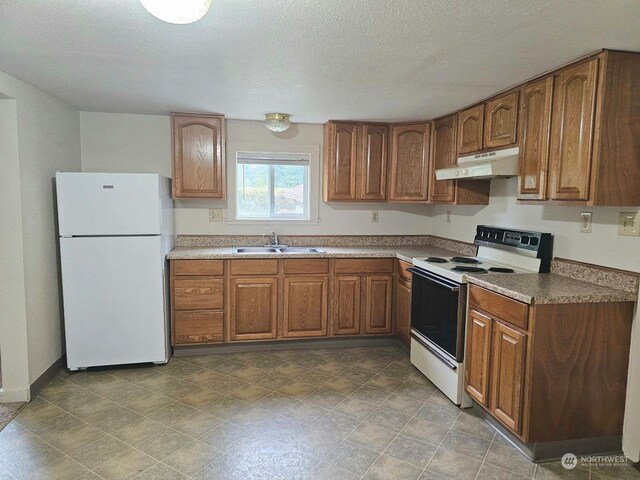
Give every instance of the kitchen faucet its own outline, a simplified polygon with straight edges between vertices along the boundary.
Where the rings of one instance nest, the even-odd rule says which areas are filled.
[[[264,246],[277,247],[285,247],[288,245],[280,245],[279,238],[277,234],[273,231],[271,232],[271,236],[272,236],[270,245],[266,245]],[[266,237],[267,235],[265,234],[264,236]]]

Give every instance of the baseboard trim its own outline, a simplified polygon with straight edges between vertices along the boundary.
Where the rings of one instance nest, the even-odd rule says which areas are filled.
[[[26,402],[30,401],[30,388],[23,388],[25,389],[12,390],[0,389],[0,403]]]
[[[306,339],[281,341],[281,340],[211,345],[187,346],[174,347],[174,351],[173,355],[176,357],[220,353],[248,352],[249,351],[266,351],[310,348],[368,347],[404,346],[395,336],[385,336],[383,337],[363,337]]]
[[[42,389],[45,386],[52,380],[53,380],[62,369],[66,363],[66,355],[64,354],[57,360],[44,372],[31,384],[30,389],[30,398],[34,398]]]
[[[622,440],[621,435],[616,435],[558,441],[546,442],[525,443],[509,431],[493,417],[487,413],[484,409],[473,402],[473,411],[486,421],[490,425],[504,438],[526,457],[531,461],[538,463],[558,460],[566,453],[572,453],[576,455],[580,455],[617,454],[621,452]]]

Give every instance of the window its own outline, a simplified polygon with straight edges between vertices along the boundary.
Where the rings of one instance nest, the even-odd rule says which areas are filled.
[[[309,174],[310,154],[258,152],[236,152],[236,219],[254,219],[309,220]]]

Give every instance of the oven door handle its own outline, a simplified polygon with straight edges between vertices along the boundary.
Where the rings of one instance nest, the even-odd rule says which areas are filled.
[[[430,274],[424,270],[415,267],[411,267],[406,270],[420,277],[430,281],[447,288],[452,292],[456,292],[460,290],[460,285],[454,282],[450,282],[445,279]]]
[[[440,360],[448,367],[452,370],[457,371],[458,365],[451,360],[442,353],[421,338],[417,335],[412,332],[410,336],[428,350]]]

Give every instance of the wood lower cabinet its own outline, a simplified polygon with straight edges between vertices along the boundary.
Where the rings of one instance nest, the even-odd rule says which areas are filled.
[[[413,265],[398,259],[397,277],[396,280],[394,305],[395,313],[394,322],[396,335],[408,348],[410,344],[411,318],[411,310],[412,290],[411,273],[406,270]]]
[[[286,277],[284,281],[283,337],[308,337],[327,336],[328,302],[328,292],[329,282],[328,277]]]
[[[554,86],[555,94],[554,98],[551,143],[550,180],[551,185],[550,198],[554,200],[589,200],[592,167],[592,154],[594,130],[594,120],[598,67],[599,60],[597,58],[565,70],[555,77]]]
[[[334,335],[356,335],[360,333],[361,315],[361,277],[353,275],[337,275],[333,278],[332,297],[332,330]]]
[[[230,340],[250,340],[273,339],[277,337],[277,324],[278,282],[277,278],[263,277],[230,278],[229,327],[229,334]]]
[[[369,334],[392,334],[392,307],[393,279],[393,275],[372,275],[366,277],[366,297],[364,333]]]
[[[518,199],[525,200],[546,200],[550,134],[552,101],[553,95],[553,77],[548,77],[523,86],[521,92],[520,121],[519,125],[520,139],[520,167]]]
[[[521,433],[521,422],[524,394],[523,389],[525,366],[525,357],[527,336],[501,322],[495,321],[493,325],[492,353],[490,373],[491,378],[490,409],[492,413],[514,432]]]
[[[426,203],[429,199],[429,164],[431,123],[421,123],[393,125],[391,129],[391,142],[390,183],[389,202],[404,202],[409,203],[413,202]]]
[[[387,183],[388,135],[389,127],[384,124],[345,122],[329,121],[324,127],[324,174],[323,197],[324,201],[385,201],[387,197],[386,189]]]
[[[201,198],[224,199],[226,194],[225,123],[225,116],[217,115],[195,114],[181,114],[175,113],[171,115],[172,133],[173,167],[173,198]]]
[[[479,403],[488,407],[489,387],[490,365],[489,366],[492,322],[490,317],[474,309],[470,309],[468,313],[466,348],[466,359],[465,380],[467,393]]]
[[[633,311],[633,302],[528,305],[475,285],[470,285],[465,360],[465,389],[475,401],[525,443],[548,442],[622,435]]]
[[[221,343],[223,340],[223,333],[224,313],[221,311],[182,311],[174,313],[173,335],[174,345]]]

